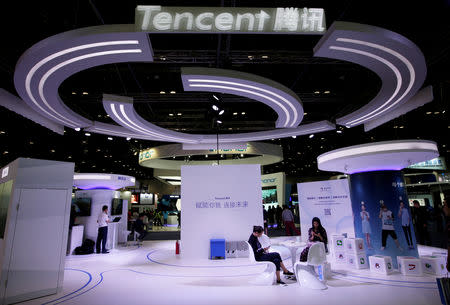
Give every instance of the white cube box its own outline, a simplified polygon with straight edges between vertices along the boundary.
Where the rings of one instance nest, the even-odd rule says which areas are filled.
[[[332,247],[334,251],[344,251],[344,241],[345,237],[342,235],[332,235],[331,239],[332,243]]]
[[[336,251],[334,252],[335,260],[338,263],[343,263],[343,264],[347,262],[347,256],[345,252],[346,251]]]
[[[420,258],[422,266],[423,272],[435,275],[443,275],[447,273],[446,266],[446,257],[442,256],[439,256],[427,255],[425,256],[421,256]]]
[[[356,254],[365,252],[364,246],[364,242],[362,238],[345,238],[344,241],[344,247],[346,252],[349,253],[356,255]]]
[[[348,267],[355,269],[367,269],[369,266],[366,255],[365,253],[354,254],[350,254],[346,253],[347,257],[347,263]]]
[[[421,260],[419,258],[407,256],[397,256],[398,269],[403,275],[414,276],[423,276]]]
[[[369,256],[369,259],[370,271],[373,272],[384,274],[389,274],[393,273],[394,269],[393,270],[392,258],[389,256],[376,255],[372,256]]]

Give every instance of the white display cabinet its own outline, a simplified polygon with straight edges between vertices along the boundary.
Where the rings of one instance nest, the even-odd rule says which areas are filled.
[[[0,277],[0,296],[1,304],[10,304],[57,293],[62,291],[69,224],[71,196],[74,170],[74,163],[62,162],[24,158],[19,158],[1,169],[0,190],[0,236],[1,240],[0,255],[1,272]]]

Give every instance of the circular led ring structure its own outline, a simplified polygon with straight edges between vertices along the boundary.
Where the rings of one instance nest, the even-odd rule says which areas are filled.
[[[124,175],[109,174],[99,173],[75,173],[74,176],[74,186],[78,188],[86,190],[95,189],[106,189],[115,190],[126,187],[135,185],[135,177]]]
[[[387,141],[371,143],[347,147],[335,150],[322,154],[316,158],[319,170],[339,172],[350,174],[361,172],[388,170],[400,170],[406,167],[419,162],[430,160],[439,156],[439,152],[436,143],[432,141],[418,140],[401,140],[397,141]]]
[[[182,144],[170,144],[148,149],[141,150],[139,154],[139,163],[141,166],[153,168],[179,170],[182,165],[208,165],[217,164],[217,160],[203,160],[205,161],[191,160],[186,161],[180,160],[176,160],[164,159],[166,158],[195,156],[196,155],[214,155],[218,152],[214,149],[192,150],[184,150]],[[283,155],[281,147],[273,144],[257,142],[248,142],[246,149],[220,149],[218,153],[225,155],[235,154],[252,155],[251,157],[229,160],[220,160],[220,165],[231,164],[257,164],[266,165],[276,163],[283,160]]]

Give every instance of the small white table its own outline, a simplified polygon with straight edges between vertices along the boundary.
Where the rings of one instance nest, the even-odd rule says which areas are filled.
[[[307,245],[307,243],[303,242],[299,242],[295,240],[289,240],[279,243],[279,245],[287,247],[290,251],[291,252],[292,266],[294,266],[297,260],[296,255],[298,249],[304,249]]]

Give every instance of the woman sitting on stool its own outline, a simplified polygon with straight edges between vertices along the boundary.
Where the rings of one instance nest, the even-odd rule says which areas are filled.
[[[268,247],[263,249],[257,238],[262,236],[264,229],[260,226],[253,226],[253,232],[248,241],[251,246],[253,250],[256,261],[269,261],[274,263],[276,267],[276,275],[278,284],[285,284],[280,277],[280,269],[283,269],[283,275],[293,275],[293,273],[288,270],[284,265],[280,256],[279,253],[268,253]]]

